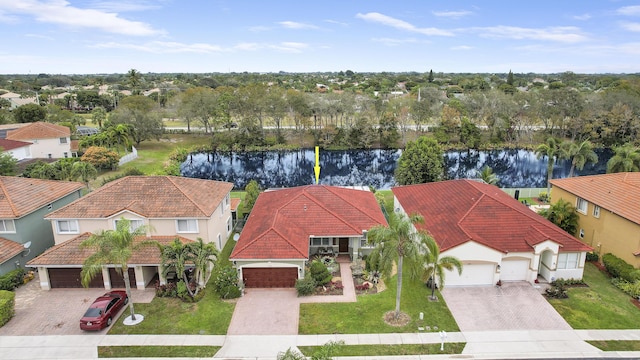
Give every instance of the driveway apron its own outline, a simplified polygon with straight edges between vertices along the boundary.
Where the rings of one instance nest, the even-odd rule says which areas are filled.
[[[570,326],[532,285],[526,282],[506,282],[501,287],[495,286],[467,287],[447,287],[441,292],[461,331],[522,330],[571,330]]]
[[[232,335],[296,335],[298,331],[299,303],[295,289],[252,289],[246,289],[245,294],[237,302],[227,334]]]

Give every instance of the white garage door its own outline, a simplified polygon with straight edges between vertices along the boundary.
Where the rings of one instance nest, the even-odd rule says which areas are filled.
[[[501,269],[500,280],[505,281],[522,281],[527,280],[527,275],[529,268],[529,262],[531,261],[524,259],[526,260],[503,260],[501,264]]]
[[[495,264],[463,264],[463,270],[460,276],[456,270],[446,273],[445,286],[458,286],[481,285],[492,285],[495,271]]]

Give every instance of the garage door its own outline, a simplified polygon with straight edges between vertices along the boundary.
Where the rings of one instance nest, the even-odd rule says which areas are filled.
[[[122,274],[118,272],[115,268],[109,268],[109,274],[112,288],[125,288],[124,280]],[[133,268],[129,268],[129,273],[130,285],[132,288],[136,288],[136,284],[135,269]]]
[[[501,264],[501,270],[500,279],[504,281],[523,281],[527,279],[527,275],[529,268],[529,260],[525,259],[523,260],[503,260]]]
[[[492,285],[495,271],[495,264],[463,264],[463,270],[461,275],[458,275],[457,269],[451,272],[447,271],[445,279],[445,286],[460,286],[483,285]]]
[[[297,268],[292,267],[288,268],[248,268],[244,267],[242,271],[244,283],[247,288],[287,288],[294,287],[298,272]]]
[[[81,274],[81,268],[49,268],[48,271],[51,288],[82,288],[80,272]],[[92,280],[89,285],[90,288],[104,288],[102,273],[98,273]]]

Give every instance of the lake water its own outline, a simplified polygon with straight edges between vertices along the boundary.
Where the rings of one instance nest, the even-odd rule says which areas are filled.
[[[182,176],[233,182],[236,189],[243,189],[251,179],[256,179],[262,188],[281,187],[291,187],[311,184],[315,182],[314,168],[315,162],[315,151],[309,148],[296,151],[276,151],[233,153],[192,153],[181,166]],[[448,151],[444,156],[448,179],[475,178],[478,171],[487,164],[499,178],[499,186],[510,188],[546,187],[546,158],[538,159],[534,152],[526,150],[501,150],[479,151]],[[388,189],[395,185],[394,172],[402,150],[377,150],[320,151],[320,183],[330,185],[346,185],[351,186],[370,185],[378,189]],[[581,171],[576,171],[577,175],[601,174],[606,172],[606,163],[612,154],[610,150],[598,150],[599,162],[594,165],[588,165]],[[554,178],[563,178],[569,176],[570,164],[567,160],[558,162],[554,167]]]

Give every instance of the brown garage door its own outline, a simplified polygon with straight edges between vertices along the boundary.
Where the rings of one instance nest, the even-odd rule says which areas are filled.
[[[109,268],[109,274],[112,288],[125,288],[124,280],[122,274],[118,272],[115,268]],[[135,271],[133,268],[129,268],[129,273],[130,285],[132,288],[136,288],[136,282]]]
[[[245,285],[248,288],[287,288],[294,287],[297,276],[297,268],[243,268],[242,272]]]
[[[81,268],[49,268],[48,271],[51,288],[82,288],[80,272],[81,274]],[[89,285],[90,288],[104,288],[102,273],[98,273],[92,280]]]

